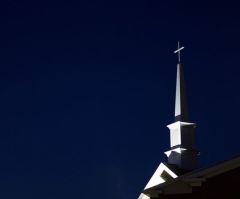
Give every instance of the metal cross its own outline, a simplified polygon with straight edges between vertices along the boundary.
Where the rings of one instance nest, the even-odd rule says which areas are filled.
[[[180,53],[181,50],[184,49],[184,45],[183,47],[180,47],[180,42],[178,40],[178,49],[174,51],[174,53],[178,53],[178,62],[180,63],[181,60],[180,59],[181,54]]]

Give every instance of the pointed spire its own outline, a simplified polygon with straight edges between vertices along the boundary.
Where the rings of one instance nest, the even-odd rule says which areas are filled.
[[[178,58],[177,71],[176,86],[176,90],[175,107],[175,121],[181,121],[188,122],[188,115],[186,98],[184,80],[183,71],[183,67],[181,63],[180,62],[180,51],[185,47],[180,47],[180,43],[178,41],[178,49],[173,53],[178,53]]]

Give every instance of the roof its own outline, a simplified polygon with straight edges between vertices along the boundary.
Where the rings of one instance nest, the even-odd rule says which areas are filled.
[[[213,177],[219,175],[237,168],[240,168],[240,155],[238,155],[232,158],[215,164],[211,166],[192,171],[182,175],[176,178],[173,178],[163,183],[150,188],[144,190],[143,193],[149,196],[152,195],[159,194],[163,193],[163,189],[165,194],[166,193],[171,194],[182,193],[191,193],[193,187],[199,186],[208,179]]]

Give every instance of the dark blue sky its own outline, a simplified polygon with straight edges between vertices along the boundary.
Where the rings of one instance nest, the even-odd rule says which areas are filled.
[[[0,198],[5,199],[80,199],[132,199],[136,198],[161,161],[166,160],[163,152],[169,148],[169,132],[166,126],[174,121],[174,100],[177,57],[173,53],[178,39],[185,44],[183,60],[191,122],[197,122],[196,137],[197,146],[201,152],[201,165],[206,165],[229,158],[240,151],[239,139],[240,87],[239,81],[240,65],[240,5],[228,2],[223,4],[218,1],[204,2],[173,1],[166,3],[162,1],[137,0],[125,1],[22,1],[8,0],[1,6],[0,51]]]

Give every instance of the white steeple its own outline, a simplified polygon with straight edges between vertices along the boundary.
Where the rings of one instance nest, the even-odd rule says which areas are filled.
[[[175,113],[175,122],[167,126],[170,130],[170,150],[165,152],[168,158],[168,163],[160,163],[160,164],[140,195],[138,199],[150,199],[149,195],[143,192],[168,181],[171,181],[188,171],[190,171],[197,168],[198,156],[199,152],[194,148],[194,129],[196,125],[194,123],[190,123],[188,119],[187,104],[186,100],[183,73],[183,67],[181,63],[180,56],[180,51],[185,48],[180,46],[178,41],[178,49],[173,52],[178,53],[177,75],[176,86]]]
[[[180,61],[180,51],[185,47],[181,47],[178,41],[178,49],[173,52],[178,53],[177,75],[176,82],[176,87],[175,110],[175,122],[167,126],[170,130],[170,150],[165,152],[168,157],[168,163],[176,165],[181,169],[186,170],[192,170],[197,168],[198,151],[194,147],[194,129],[196,125],[194,123],[190,123],[188,120],[187,104],[186,100],[184,80],[183,73],[183,67]]]

